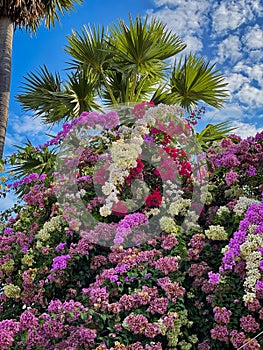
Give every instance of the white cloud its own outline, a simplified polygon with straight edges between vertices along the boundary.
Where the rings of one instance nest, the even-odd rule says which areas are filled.
[[[249,50],[262,49],[263,47],[263,31],[257,24],[253,27],[251,27],[247,29],[247,33],[242,37],[242,40],[246,45]]]
[[[245,139],[246,138],[250,136],[255,136],[258,132],[262,132],[263,130],[263,128],[257,128],[255,125],[242,122],[238,121],[233,121],[232,123],[233,127],[234,127],[238,128],[233,132],[236,134]]]
[[[261,63],[250,64],[250,65],[240,61],[233,67],[233,71],[235,72],[242,73],[242,74],[247,76],[250,81],[255,80],[262,88],[263,86],[263,64]]]
[[[211,124],[219,123],[223,121],[227,121],[240,120],[243,118],[243,111],[242,106],[236,103],[227,103],[223,109],[219,110],[209,110],[207,111],[202,119],[207,123],[213,123]]]
[[[30,136],[34,136],[40,133],[43,133],[47,131],[47,126],[41,123],[41,119],[37,118],[33,118],[32,116],[26,116],[28,115],[20,117],[16,116],[12,117],[12,124],[11,126],[14,131],[19,134],[23,134],[25,133],[29,135]]]
[[[8,132],[7,131],[5,142],[5,147],[10,147],[14,145],[17,145],[23,141],[24,137],[20,135],[19,135],[16,133],[12,133],[12,134]]]
[[[41,123],[41,119],[26,115],[18,116],[12,113],[9,115],[9,120],[5,142],[5,146],[4,153],[6,157],[17,151],[14,145],[24,147],[28,138],[35,147],[40,144],[44,144],[49,137],[46,134],[56,135],[61,129],[61,125],[52,128],[49,126]]]
[[[212,26],[216,34],[224,34],[224,32],[231,30],[235,30],[248,20],[252,20],[255,14],[253,8],[252,1],[248,0],[239,0],[237,1],[222,1],[218,7],[215,10],[212,15]]]
[[[198,37],[194,36],[193,36],[188,35],[184,37],[184,40],[187,45],[186,50],[185,48],[184,53],[195,52],[201,51],[203,47],[202,39],[201,41]]]
[[[234,92],[240,90],[240,89],[245,82],[249,82],[249,78],[244,76],[243,74],[239,73],[231,73],[225,77],[229,85],[228,86],[229,93],[233,95]]]
[[[226,39],[219,43],[218,48],[217,54],[217,58],[218,62],[223,62],[228,59],[233,62],[235,62],[242,57],[241,46],[240,40],[238,36],[236,35],[231,35],[226,38]]]
[[[0,211],[3,211],[7,209],[12,208],[17,201],[18,200],[16,196],[13,193],[9,192],[6,196],[5,198],[0,198]]]
[[[156,0],[154,1],[156,6],[160,6],[169,5],[175,6],[179,4],[177,3],[180,3],[180,0],[179,1],[173,0]]]
[[[251,62],[261,62],[262,60],[262,50],[258,49],[259,50],[252,50],[248,52],[248,55]]]
[[[252,86],[247,83],[245,83],[237,94],[237,96],[241,102],[251,106],[255,108],[263,108],[263,90],[256,87]]]
[[[13,146],[20,146],[25,144],[28,139],[34,143],[35,139],[39,139],[39,144],[45,136],[46,139],[45,133],[48,133],[49,129],[47,125],[41,124],[41,120],[36,118],[35,119],[31,116],[26,115],[20,116],[14,115],[10,115],[9,120],[5,142],[5,157],[17,150]]]
[[[201,50],[203,46],[201,38],[203,32],[209,20],[208,15],[207,9],[210,7],[211,3],[206,0],[199,1],[193,0],[180,0],[176,1],[172,0],[155,0],[155,4],[158,8],[158,6],[165,6],[155,11],[149,9],[147,12],[149,16],[153,16],[166,23],[169,28],[181,38],[185,41],[188,46],[187,51],[193,50],[197,51]]]

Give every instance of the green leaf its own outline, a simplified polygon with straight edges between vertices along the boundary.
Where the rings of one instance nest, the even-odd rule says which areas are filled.
[[[224,102],[228,96],[228,93],[226,89],[227,84],[224,79],[223,75],[219,73],[219,70],[214,70],[215,64],[210,65],[210,63],[205,61],[204,57],[198,58],[192,53],[184,58],[180,58],[179,62],[174,65],[171,78],[171,86],[172,96],[175,102],[187,109],[189,111],[196,107],[197,103],[202,100],[209,105],[218,108],[222,108]]]

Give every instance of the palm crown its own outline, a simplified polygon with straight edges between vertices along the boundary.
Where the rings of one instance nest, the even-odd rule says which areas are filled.
[[[33,110],[36,116],[41,116],[44,122],[51,123],[76,117],[82,111],[84,106],[88,110],[101,108],[106,105],[138,102],[151,99],[157,104],[161,102],[170,104],[175,103],[189,110],[193,108],[201,100],[217,108],[221,107],[227,95],[226,84],[222,74],[202,58],[192,54],[180,59],[178,64],[171,65],[172,58],[183,50],[186,46],[180,38],[167,29],[166,25],[155,19],[150,20],[138,17],[133,21],[130,16],[128,24],[121,20],[107,29],[103,27],[88,27],[84,26],[80,32],[73,32],[68,38],[68,44],[65,49],[71,57],[69,73],[63,83],[53,85],[57,78],[57,73],[53,74],[45,67],[41,67],[38,73],[31,72],[26,76],[22,94],[17,95],[25,110]],[[97,104],[99,97],[102,104]],[[71,83],[74,79],[74,87]]]
[[[80,3],[84,0],[0,0],[0,17],[8,17],[13,23],[16,27],[20,28],[24,28],[35,31],[43,19],[48,28],[55,23],[55,19],[59,21],[59,14],[63,14],[62,15],[72,9],[74,3]]]

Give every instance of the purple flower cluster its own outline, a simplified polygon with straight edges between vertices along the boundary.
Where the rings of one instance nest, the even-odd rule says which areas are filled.
[[[160,285],[163,290],[164,290],[167,297],[174,302],[176,302],[178,297],[182,298],[184,296],[185,292],[185,288],[179,285],[178,281],[172,282],[169,277],[165,277],[163,278],[159,278],[157,281],[158,285]]]
[[[235,135],[231,135],[221,141],[221,150],[219,151],[212,148],[208,151],[208,159],[215,171],[219,168],[226,172],[225,179],[227,186],[230,186],[238,180],[239,185],[249,186],[252,192],[258,194],[258,190],[254,183],[254,177],[262,175],[263,153],[263,143],[262,145],[263,131],[254,137],[250,137],[245,140],[243,140]]]
[[[179,266],[178,263],[179,258],[177,257],[160,257],[155,263],[155,268],[161,271],[166,275],[177,270]]]
[[[134,214],[129,214],[125,216],[125,218],[120,221],[118,225],[116,235],[114,241],[115,244],[118,245],[123,243],[126,236],[127,237],[132,232],[132,228],[136,226],[136,227],[148,222],[148,219],[144,214],[140,213],[132,213]]]
[[[189,259],[192,260],[198,260],[199,257],[204,247],[205,241],[205,235],[203,234],[194,234],[190,240],[189,244],[190,248],[188,250]]]
[[[45,174],[40,175],[36,173],[32,173],[22,179],[11,184],[7,184],[8,188],[14,187],[15,189],[22,185],[27,184],[29,184],[38,180],[42,182],[44,182],[47,175]]]
[[[58,256],[53,259],[53,262],[51,271],[53,271],[59,269],[63,270],[66,269],[67,265],[67,261],[72,257],[69,255],[60,255],[62,256]]]
[[[260,325],[256,322],[255,318],[251,315],[247,315],[240,318],[240,325],[243,330],[250,333],[254,333],[259,329]]]
[[[225,179],[227,186],[230,186],[231,185],[238,180],[238,175],[235,171],[231,169],[227,174],[226,173]]]
[[[213,285],[217,285],[219,283],[220,279],[220,273],[214,273],[210,271],[208,274],[209,278],[209,283]]]
[[[224,325],[218,325],[213,328],[212,328],[210,332],[211,334],[212,339],[216,339],[222,342],[224,342],[228,343],[229,337],[228,330],[226,326]]]
[[[83,292],[88,293],[91,305],[93,305],[95,309],[99,309],[104,310],[106,309],[109,303],[109,295],[105,287],[101,288],[89,288],[88,290],[84,290]]]
[[[12,346],[14,339],[14,338],[19,331],[19,322],[18,322],[11,320],[4,320],[0,322],[0,348],[3,350],[8,350]]]
[[[240,246],[245,242],[247,235],[248,228],[252,225],[256,225],[260,227],[259,234],[262,226],[263,210],[263,203],[258,204],[252,204],[248,209],[243,220],[239,223],[239,231],[235,232],[233,238],[230,239],[228,246],[228,250],[224,254],[222,261],[221,271],[226,270],[230,270],[236,265],[236,261],[240,254]],[[253,233],[257,234],[256,228]]]
[[[214,319],[216,323],[223,324],[228,324],[230,321],[230,316],[232,315],[232,311],[230,310],[228,310],[224,307],[218,307],[218,306],[213,308],[214,315]]]
[[[115,111],[111,111],[105,114],[100,114],[96,112],[84,112],[77,118],[73,119],[71,123],[67,123],[62,126],[62,130],[56,136],[56,137],[50,140],[44,144],[44,147],[47,147],[58,144],[66,138],[71,130],[78,125],[83,126],[91,127],[92,128],[98,125],[106,129],[111,129],[116,127],[119,123],[119,119],[118,115]],[[39,148],[43,148],[40,145]]]

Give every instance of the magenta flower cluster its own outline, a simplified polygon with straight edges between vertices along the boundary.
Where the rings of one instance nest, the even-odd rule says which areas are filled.
[[[136,227],[148,222],[148,219],[144,214],[140,213],[132,213],[134,214],[129,214],[125,216],[125,218],[120,221],[117,228],[116,235],[114,242],[116,244],[122,244],[127,236],[132,233],[132,227]]]

